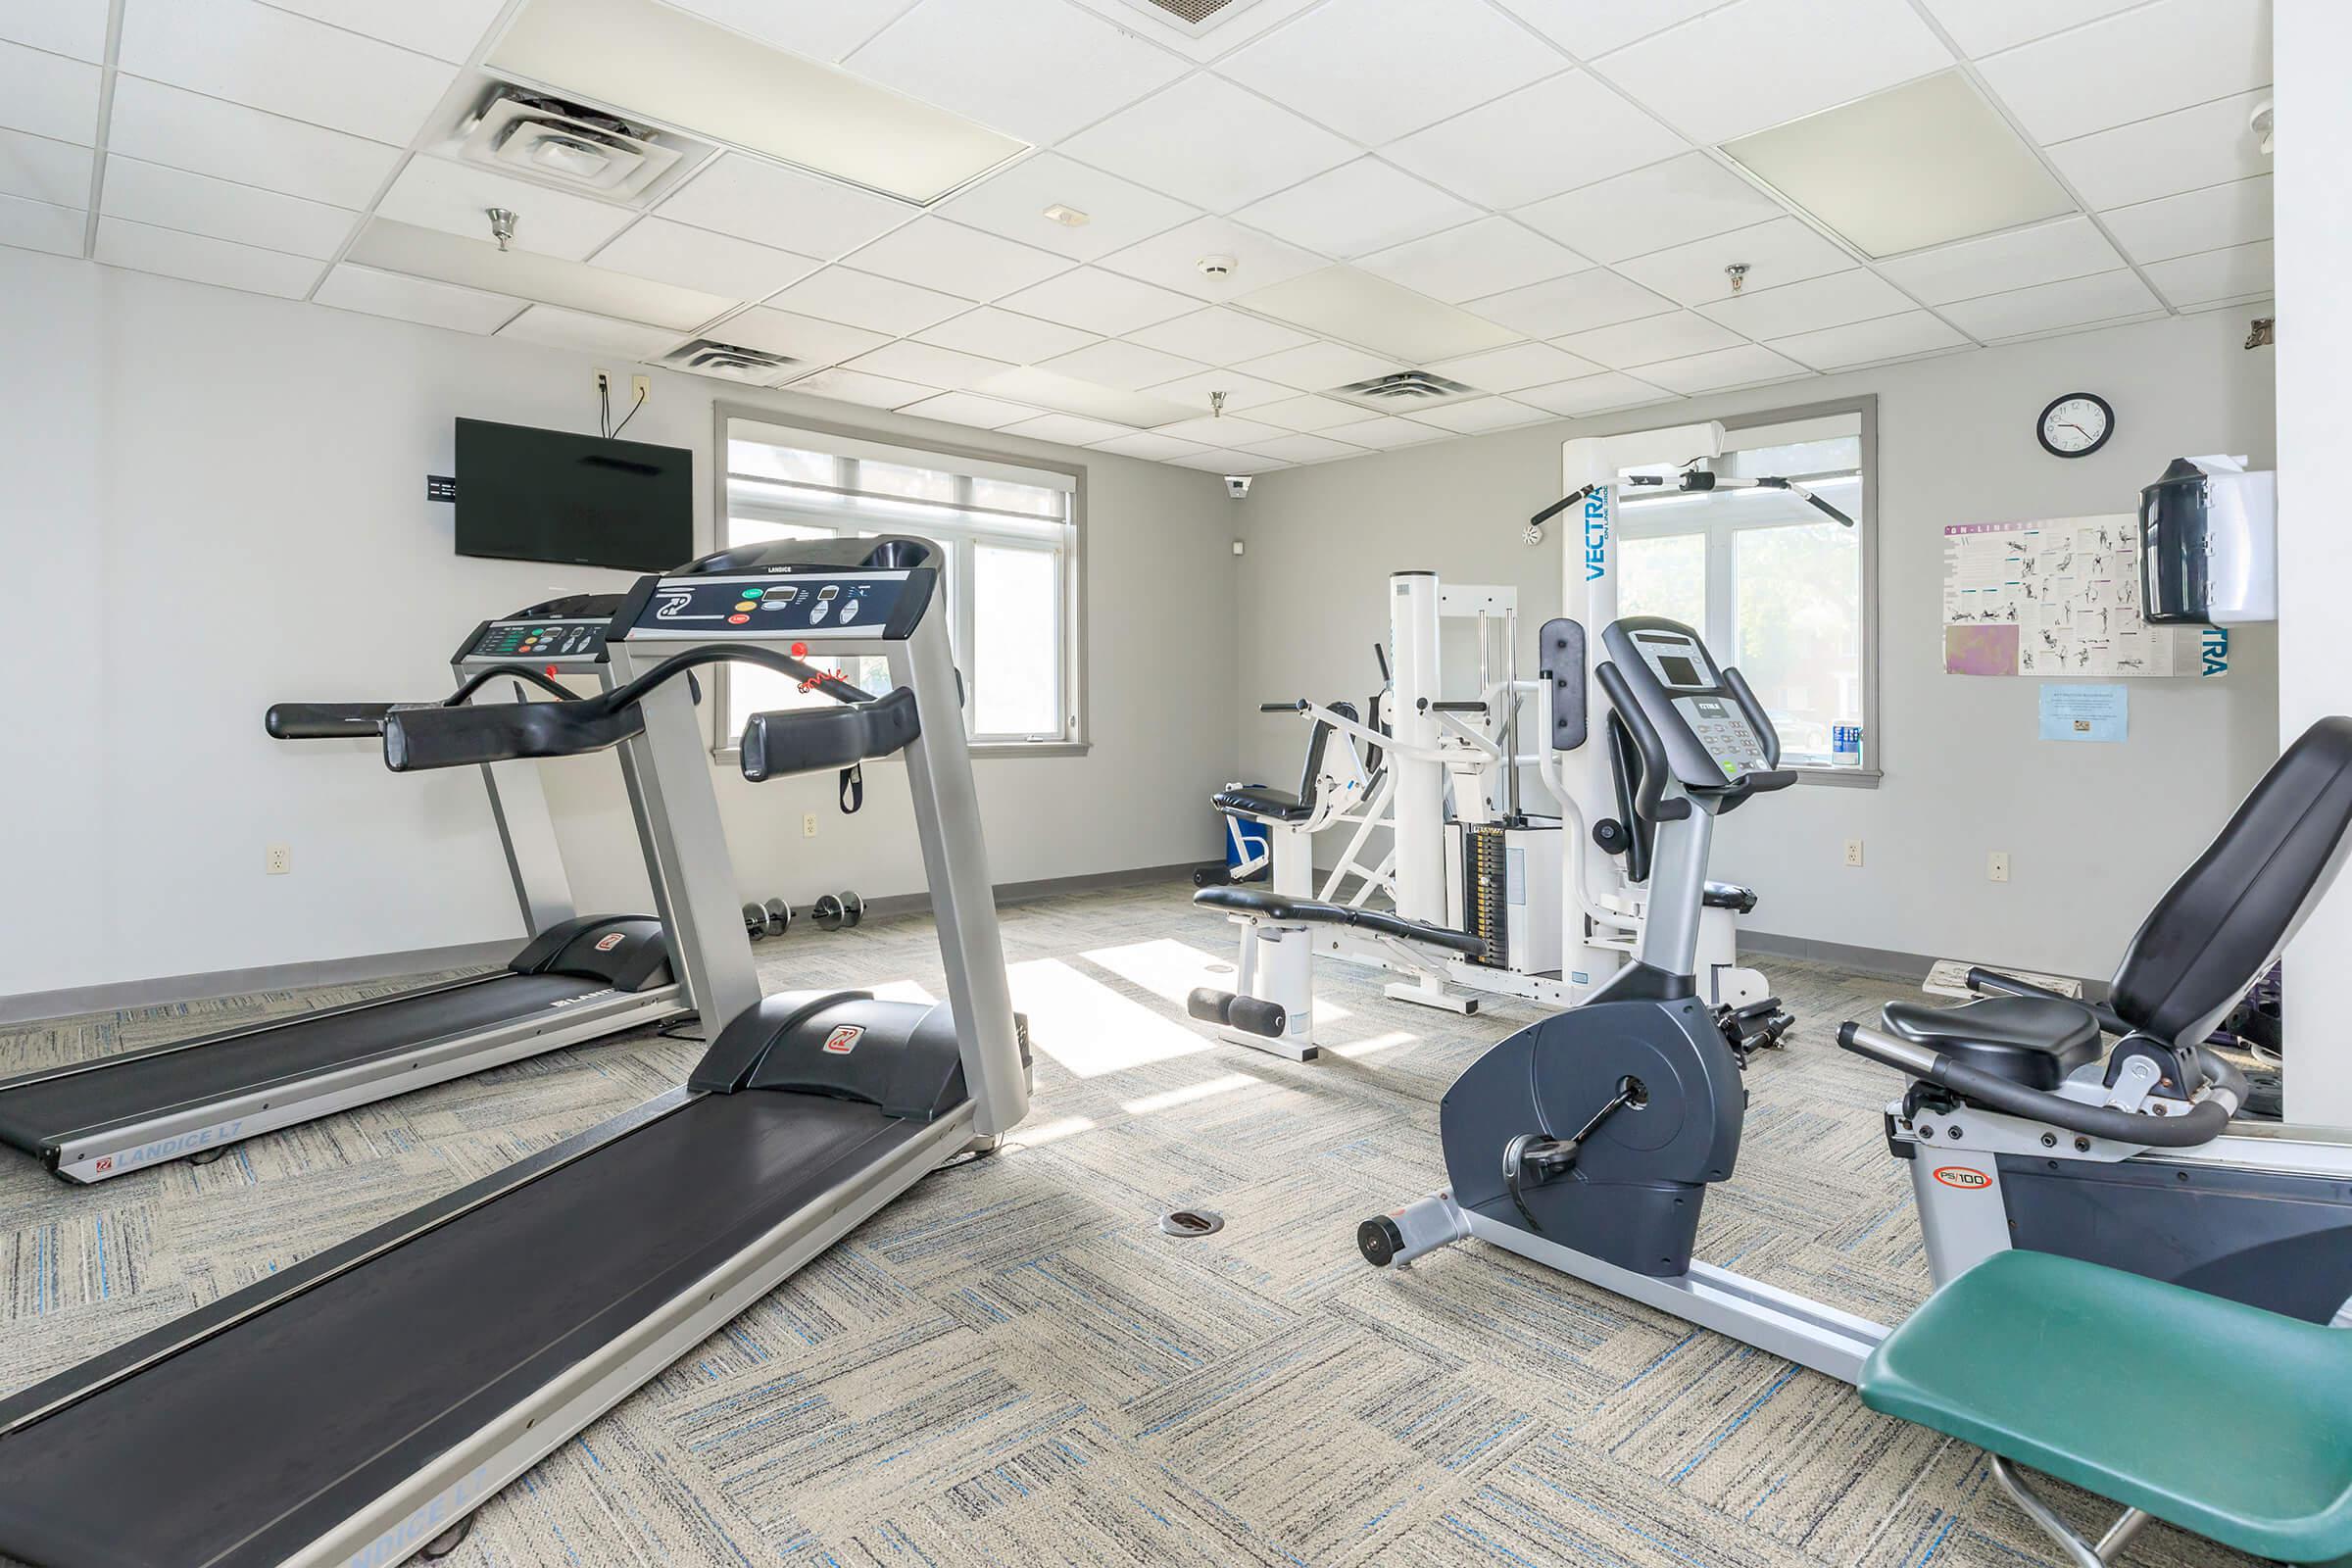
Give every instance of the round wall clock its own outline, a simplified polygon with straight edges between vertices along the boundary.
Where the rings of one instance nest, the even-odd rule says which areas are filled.
[[[2099,450],[2109,440],[2114,428],[2114,413],[2109,403],[2095,394],[2077,392],[2060,396],[2049,403],[2038,417],[2037,434],[2041,447],[2055,457],[2070,459],[2085,457]]]

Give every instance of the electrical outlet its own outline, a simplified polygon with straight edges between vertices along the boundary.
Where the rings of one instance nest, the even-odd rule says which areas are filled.
[[[632,375],[631,386],[632,403],[642,403],[650,400],[651,383],[650,376],[642,374]]]
[[[817,815],[813,811],[804,814],[804,838],[814,838],[817,833]]]
[[[266,875],[283,875],[291,872],[291,849],[288,845],[274,844],[268,846],[266,853]]]
[[[1987,864],[1987,876],[1989,881],[1997,883],[2007,883],[2010,879],[2010,861],[2008,852],[1995,851],[1989,853]]]
[[[609,393],[612,383],[612,373],[603,368],[597,368],[594,372],[594,385],[596,390],[600,395]]]
[[[1848,867],[1861,867],[1864,863],[1864,850],[1863,841],[1857,838],[1844,841],[1843,858],[1843,864]]]

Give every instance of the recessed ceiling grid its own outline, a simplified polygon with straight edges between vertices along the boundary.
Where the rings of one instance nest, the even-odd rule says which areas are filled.
[[[2269,0],[1256,0],[1203,32],[1122,0],[658,0],[642,24],[724,29],[803,74],[813,61],[862,113],[956,117],[971,143],[1028,148],[924,207],[781,165],[712,131],[692,103],[629,102],[628,72],[591,61],[608,91],[584,102],[688,138],[690,173],[654,189],[649,210],[456,159],[449,125],[493,81],[484,65],[530,7],[590,7],[588,0],[60,0],[0,12],[0,242],[462,330],[656,362],[700,339],[746,350],[726,370],[822,396],[1214,470],[1253,471],[2264,297],[2270,289],[2270,173],[2245,122],[2269,87]],[[2073,211],[1876,259],[1740,163],[1741,140],[1791,126],[1837,179],[1838,120],[1937,80],[1965,82]],[[1328,393],[1412,368],[1470,387],[1437,406],[1370,410]],[[490,243],[486,207],[521,214],[511,255]],[[600,15],[657,0],[593,0]]]

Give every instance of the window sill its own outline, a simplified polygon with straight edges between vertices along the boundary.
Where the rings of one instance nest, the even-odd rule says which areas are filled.
[[[1087,756],[1091,751],[1091,743],[1079,741],[1030,743],[1008,742],[974,743],[968,747],[969,755],[975,760],[1021,758],[1066,758]],[[740,769],[740,747],[730,745],[711,749],[712,763]],[[888,761],[894,759],[884,758],[875,760]]]
[[[1880,784],[1884,774],[1876,768],[1834,768],[1798,766],[1792,770],[1796,772],[1798,783],[1842,788],[1876,789]]]

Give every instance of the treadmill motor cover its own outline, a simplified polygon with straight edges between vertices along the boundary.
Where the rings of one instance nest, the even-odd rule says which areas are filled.
[[[558,924],[537,936],[509,963],[516,974],[558,974],[604,981],[617,992],[639,993],[671,983],[672,969],[664,929],[658,918],[646,915],[586,916]]]

